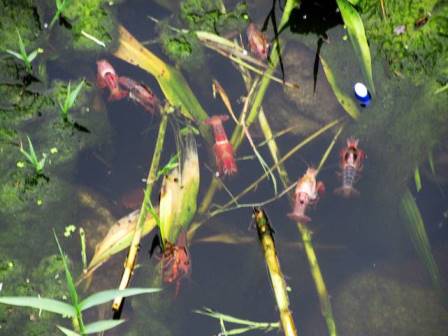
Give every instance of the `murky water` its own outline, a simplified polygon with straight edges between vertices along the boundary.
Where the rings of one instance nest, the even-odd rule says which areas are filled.
[[[394,333],[386,327],[394,318],[400,327],[412,322],[420,302],[426,319],[425,335],[442,335],[441,330],[448,330],[448,318],[437,298],[423,264],[419,261],[399,213],[398,204],[400,190],[383,176],[394,169],[383,155],[382,149],[388,150],[388,139],[379,137],[380,132],[369,131],[369,115],[388,107],[381,96],[383,90],[378,87],[378,96],[362,113],[360,125],[347,119],[347,125],[319,176],[325,182],[327,191],[315,208],[310,211],[313,240],[320,266],[331,297],[337,327],[341,335],[374,335],[361,328],[378,317],[384,335],[413,335],[419,328]],[[105,334],[116,335],[213,335],[219,332],[219,322],[192,312],[203,307],[245,319],[268,322],[279,320],[263,256],[252,222],[250,207],[213,217],[199,231],[190,245],[192,264],[191,279],[183,281],[179,295],[175,298],[173,286],[166,286],[161,296],[142,296],[127,300],[121,316],[128,320],[122,327]],[[123,206],[122,197],[135,189],[143,188],[156,138],[160,117],[147,114],[140,106],[129,101],[108,102],[106,93],[95,88],[86,117],[91,134],[74,134],[67,142],[94,136],[98,129],[108,129],[107,138],[80,150],[73,163],[49,173],[50,185],[61,179],[68,190],[55,201],[59,209],[48,218],[41,218],[39,206],[20,210],[33,213],[22,241],[16,237],[9,243],[9,237],[15,235],[14,216],[0,218],[2,250],[31,270],[44,257],[57,252],[51,232],[53,227],[60,237],[68,224],[83,226],[94,215],[80,205],[76,194],[81,190],[88,191],[118,219],[131,211]],[[286,77],[298,82],[309,97],[305,103],[291,102],[279,84],[271,83],[265,98],[265,111],[276,132],[306,117],[319,127],[280,137],[278,142],[282,155],[327,121],[343,117],[345,113],[333,95],[321,68],[317,75],[317,91],[313,93],[313,70],[317,35],[293,36],[289,35],[286,53],[296,53],[286,61],[297,62],[284,67],[299,74],[286,72]],[[299,233],[294,223],[286,216],[291,210],[289,198],[283,197],[265,207],[274,228],[279,259],[290,290],[291,309],[300,335],[327,335],[325,322],[320,312],[319,302]],[[208,114],[225,114],[225,107],[212,97],[211,80],[218,79],[227,92],[237,112],[243,107],[239,99],[246,92],[240,75],[228,60],[208,50],[203,72],[182,72]],[[448,221],[442,214],[447,211],[446,197],[448,190],[445,183],[436,184],[428,175],[422,174],[423,189],[417,194],[412,178],[400,184],[409,186],[418,202],[441,274],[447,276]],[[364,170],[357,186],[361,196],[351,199],[338,198],[332,191],[341,184],[337,176],[339,162],[338,151],[344,146],[345,138],[353,134],[360,138],[360,145],[367,153]],[[146,15],[162,18],[170,15],[169,11],[151,2],[129,1],[119,6],[118,19],[138,40],[153,40],[157,29]],[[342,40],[344,29],[339,25],[327,31],[329,41],[322,46],[322,55],[328,56],[333,45],[339,50],[340,62],[335,62],[346,75],[342,84],[347,87],[362,79],[349,42]],[[295,180],[304,173],[308,165],[317,165],[334,134],[329,132],[306,146],[285,163],[288,173]],[[95,56],[54,61],[48,67],[50,78],[72,80],[82,76],[95,83]],[[118,286],[125,256],[121,252],[96,272],[91,291]],[[256,160],[239,160],[239,174],[223,181],[231,192],[237,194],[264,172]],[[153,235],[143,240],[131,287],[151,287],[151,271],[157,263],[147,255]],[[163,96],[154,79],[146,73],[109,55],[99,55],[111,61],[117,72],[147,83],[159,97]],[[214,165],[205,142],[199,140],[201,172],[200,202],[212,178]],[[79,238],[74,234],[70,239],[61,238],[64,249],[71,258],[75,274],[80,271]],[[253,240],[243,244],[206,243],[199,240],[212,235],[230,232]],[[259,202],[273,197],[272,182],[266,181],[242,199],[242,203]],[[176,150],[174,128],[169,126],[162,162],[166,162]],[[272,5],[266,2],[262,5],[249,4],[250,13],[256,22],[261,22]],[[385,68],[385,61],[374,51],[374,76]],[[413,93],[415,89],[403,90],[398,86],[393,93],[398,102]],[[92,311],[87,318],[111,318],[107,307],[100,311]],[[237,159],[253,154],[251,148],[245,142],[238,150]],[[218,204],[226,203],[230,197],[221,189],[213,200]],[[149,49],[166,60],[158,44],[149,44]],[[256,126],[251,131],[257,143],[263,140],[261,132]],[[268,147],[262,147],[261,154],[271,162]],[[231,121],[224,125],[229,135],[234,126]],[[26,127],[30,135],[39,124]]]

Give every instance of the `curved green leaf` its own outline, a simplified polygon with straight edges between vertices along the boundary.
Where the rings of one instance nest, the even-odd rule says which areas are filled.
[[[91,334],[100,332],[108,330],[113,328],[125,322],[125,320],[102,320],[100,321],[94,322],[89,324],[85,326],[85,330],[84,333],[87,334]]]
[[[122,290],[115,289],[102,291],[97,293],[93,294],[82,301],[79,305],[80,312],[89,308],[105,303],[114,299],[117,297],[127,297],[137,295],[158,292],[162,290],[159,288],[130,288]]]
[[[360,113],[358,109],[358,106],[354,100],[348,95],[341,90],[336,81],[334,74],[331,69],[326,62],[322,57],[320,57],[321,63],[328,82],[334,93],[336,98],[341,105],[344,109],[353,119],[357,119],[359,117]]]
[[[74,317],[76,314],[74,307],[64,302],[52,299],[35,297],[27,297],[29,296],[22,297],[16,296],[18,297],[0,297],[0,303],[18,306],[34,308],[51,312],[70,317]]]
[[[63,332],[66,336],[81,336],[81,335],[71,330],[64,327],[58,325],[57,328]]]
[[[372,93],[375,94],[375,90],[373,80],[371,60],[370,50],[368,45],[362,20],[359,14],[353,6],[346,0],[336,0],[349,36],[357,57],[361,65],[362,71],[366,80],[367,80],[368,86]]]

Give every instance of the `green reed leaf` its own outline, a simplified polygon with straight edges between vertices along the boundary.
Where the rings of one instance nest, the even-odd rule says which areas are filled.
[[[375,91],[373,79],[370,50],[368,45],[364,27],[361,17],[354,7],[346,0],[336,0],[349,36],[356,55],[361,65],[362,71],[366,80],[367,80],[368,86],[372,93],[375,94]]]
[[[161,291],[161,288],[127,288],[129,289],[120,290],[116,289],[103,291],[93,294],[82,301],[79,305],[80,312],[87,309],[110,301],[118,297],[128,297],[142,294],[146,294],[153,293]]]
[[[0,297],[0,303],[2,303],[16,306],[29,307],[33,308],[47,311],[59,314],[63,316],[74,317],[76,314],[74,307],[64,302],[52,299],[36,297],[32,297],[26,296],[22,297],[16,296],[18,297]]]
[[[125,320],[121,319],[123,320],[102,320],[91,323],[85,326],[85,330],[84,333],[87,334],[91,334],[100,332],[108,330],[113,328],[125,322]]]
[[[76,332],[61,326],[57,325],[57,328],[61,331],[67,336],[82,336]]]

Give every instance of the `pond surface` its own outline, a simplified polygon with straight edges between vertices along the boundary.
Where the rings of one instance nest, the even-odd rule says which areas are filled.
[[[319,35],[312,33],[300,35],[285,31],[285,79],[300,84],[300,89],[284,89],[282,84],[271,82],[262,105],[274,132],[296,125],[295,130],[277,139],[282,156],[313,132],[332,120],[342,119],[345,126],[319,175],[327,189],[316,205],[308,210],[313,243],[333,308],[336,326],[340,335],[445,335],[448,328],[448,314],[440,294],[432,289],[430,277],[413,244],[400,211],[400,199],[406,187],[410,189],[421,211],[433,253],[443,279],[448,275],[447,243],[448,239],[446,164],[441,158],[447,155],[446,135],[434,152],[437,176],[433,175],[427,160],[420,159],[422,189],[417,193],[412,174],[395,176],[409,170],[409,155],[393,154],[396,150],[379,127],[391,124],[413,104],[410,100],[420,89],[402,79],[395,87],[396,78],[387,70],[387,63],[375,46],[371,46],[377,92],[368,108],[359,107],[361,114],[359,123],[352,121],[334,95],[321,66],[315,74],[315,56]],[[91,133],[74,132],[66,141],[89,141],[74,158],[50,171],[48,184],[58,184],[59,198],[18,209],[22,213],[14,215],[7,211],[0,218],[1,240],[0,251],[21,266],[36,288],[41,288],[31,274],[44,257],[58,253],[51,233],[54,228],[70,260],[75,276],[81,272],[80,240],[76,232],[69,238],[63,238],[65,227],[71,224],[87,229],[88,257],[94,254],[93,246],[107,233],[106,224],[99,222],[95,208],[105,207],[116,221],[140,206],[137,190],[143,189],[156,140],[160,116],[147,114],[141,106],[128,100],[108,102],[106,92],[93,87],[81,114]],[[191,277],[183,281],[176,297],[174,285],[163,285],[163,294],[136,297],[127,300],[121,315],[127,322],[107,335],[216,335],[220,332],[219,321],[192,312],[205,307],[243,319],[264,322],[278,321],[278,311],[249,206],[212,217],[202,226],[189,244],[192,266]],[[288,218],[292,205],[287,195],[264,206],[274,229],[278,256],[289,290],[290,307],[300,335],[328,335],[300,234],[294,222]],[[206,48],[203,63],[195,70],[180,69],[208,115],[228,113],[219,98],[213,100],[211,84],[213,79],[218,80],[226,91],[237,114],[243,109],[242,97],[247,94],[241,75],[228,59]],[[48,62],[49,79],[74,80],[82,77],[95,86],[96,59],[104,58],[113,64],[116,72],[145,83],[162,99],[163,95],[154,78],[140,69],[105,53],[97,56],[75,56]],[[321,55],[328,58],[345,91],[352,96],[351,86],[364,79],[340,21],[336,20],[326,32],[326,39],[321,48]],[[172,15],[170,11],[151,1],[128,1],[117,6],[117,18],[139,41],[151,41],[157,39],[158,27],[147,16],[163,19]],[[333,190],[340,186],[339,150],[345,146],[345,139],[353,135],[360,139],[359,145],[367,154],[362,174],[356,184],[360,196],[347,199],[334,195]],[[285,163],[291,181],[300,178],[309,166],[316,167],[336,132],[337,126],[307,145]],[[236,153],[238,174],[222,179],[227,189],[235,196],[264,172],[245,140]],[[119,286],[125,255],[123,251],[97,270],[88,293]],[[131,282],[131,287],[150,287],[155,284],[151,276],[158,260],[148,254],[154,233],[142,239],[137,267]],[[215,173],[215,165],[209,145],[198,136],[201,181],[198,202],[202,200]],[[243,204],[261,202],[275,197],[272,181],[265,181],[239,201]],[[258,5],[249,1],[249,15],[260,26],[273,4],[264,1]],[[161,163],[165,164],[176,151],[176,127],[169,125]],[[246,239],[244,243],[205,242],[206,238],[224,233]],[[45,121],[36,117],[23,127],[22,132],[32,138]],[[109,306],[88,313],[85,319],[111,318]],[[230,196],[221,188],[213,200],[214,204],[226,204]],[[97,202],[90,208],[81,204],[79,193],[89,194]],[[169,63],[159,44],[150,42],[146,47]],[[264,140],[260,127],[254,125],[250,130],[256,144]],[[41,322],[36,311],[26,310],[25,322],[34,319],[35,327]],[[11,325],[5,320],[0,322],[0,335],[11,335]],[[263,146],[259,151],[271,166],[272,160],[267,147]],[[235,125],[231,119],[224,125],[229,137]],[[0,278],[3,289],[13,287],[7,278]],[[159,182],[154,190],[152,200],[158,202]],[[26,333],[15,319],[19,332],[34,336],[28,328]],[[5,174],[19,168],[12,166],[1,170]],[[58,320],[58,324],[69,326],[69,320]],[[413,143],[402,143],[403,152]],[[266,32],[272,38],[272,26]],[[283,189],[277,176],[279,192]],[[248,334],[263,334],[262,330]]]

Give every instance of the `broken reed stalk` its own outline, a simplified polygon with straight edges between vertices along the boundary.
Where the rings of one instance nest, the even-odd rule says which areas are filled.
[[[322,274],[320,269],[315,251],[312,242],[312,231],[304,223],[297,222],[296,224],[301,236],[308,261],[310,265],[310,269],[316,288],[320,302],[321,312],[326,322],[327,328],[330,336],[337,336],[336,328],[329,296]],[[318,173],[322,168],[333,148],[339,136],[343,129],[342,125],[333,138],[330,144],[321,159],[317,169]]]
[[[133,237],[133,239],[129,249],[128,255],[124,265],[124,270],[119,287],[120,290],[125,289],[128,285],[133,271],[139,248],[140,240],[150,204],[150,199],[154,183],[158,172],[160,159],[162,151],[167,127],[168,115],[166,111],[162,110],[162,118],[160,124],[156,143],[148,175],[146,181],[146,186],[144,194],[144,198],[141,206],[138,220]],[[119,312],[123,301],[123,297],[116,297],[112,305],[113,312]]]
[[[305,225],[301,223],[297,223],[298,230],[299,230],[306,254],[308,261],[309,261],[311,273],[317,290],[320,302],[321,312],[325,319],[328,331],[330,336],[336,336],[337,334],[329,296],[317,259],[317,258],[312,242],[311,238],[312,234],[311,230]]]
[[[266,214],[262,208],[254,208],[253,212],[259,239],[264,255],[275,297],[280,316],[281,325],[285,336],[297,336],[297,331],[289,306],[289,299],[287,291],[287,288],[277,255],[273,235],[273,231]]]
[[[279,56],[277,52],[277,48],[278,44],[276,39],[272,45],[272,50],[276,50],[270,54],[270,65],[263,76],[261,82],[247,118],[245,122],[246,127],[250,127],[253,121],[257,118],[263,99],[272,76],[279,62]],[[216,178],[213,178],[211,183],[203,199],[198,211],[200,215],[204,214],[208,209],[213,199],[215,193],[218,189],[220,185]],[[281,31],[284,26],[288,23],[291,12],[300,1],[298,0],[287,0],[286,4],[285,4],[278,31]],[[230,141],[233,147],[235,152],[243,140],[243,129],[239,124],[235,128]]]

